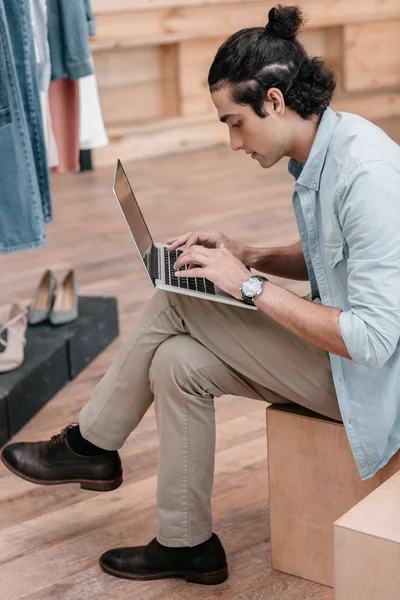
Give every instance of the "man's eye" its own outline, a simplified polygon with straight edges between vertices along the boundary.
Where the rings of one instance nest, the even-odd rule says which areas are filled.
[[[240,127],[240,123],[236,123],[232,125],[232,128],[239,128]]]

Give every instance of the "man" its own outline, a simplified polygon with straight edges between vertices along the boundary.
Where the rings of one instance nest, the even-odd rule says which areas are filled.
[[[220,47],[209,72],[209,86],[219,118],[229,126],[232,150],[242,149],[266,169],[285,156],[290,156],[289,170],[295,177],[293,204],[301,240],[288,248],[266,249],[248,248],[218,232],[197,232],[169,240],[169,250],[185,245],[185,251],[175,266],[190,265],[184,276],[205,276],[238,299],[252,300],[259,310],[251,311],[177,294],[157,292],[116,359],[81,412],[78,426],[70,426],[47,442],[13,444],[3,449],[3,463],[19,476],[38,483],[80,482],[85,489],[110,490],[122,484],[122,470],[117,452],[154,400],[160,439],[157,505],[159,520],[157,538],[144,547],[112,549],[100,558],[101,567],[110,574],[135,579],[150,579],[175,575],[197,583],[220,583],[227,578],[226,556],[220,540],[212,531],[211,506],[215,441],[214,397],[229,393],[272,402],[297,403],[334,419],[343,420],[361,477],[365,480],[383,466],[400,447],[400,242],[400,152],[398,146],[376,126],[354,115],[333,112],[328,106],[335,86],[333,74],[320,59],[310,58],[295,37],[303,19],[298,7],[277,7],[270,10],[268,26],[238,31]],[[250,281],[247,266],[266,273],[310,281],[312,303],[264,279]]]

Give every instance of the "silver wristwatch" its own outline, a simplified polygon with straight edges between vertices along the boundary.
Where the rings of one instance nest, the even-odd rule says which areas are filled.
[[[249,304],[254,305],[254,300],[259,296],[262,291],[263,287],[265,281],[269,281],[266,277],[258,275],[253,275],[245,279],[241,287],[241,293],[243,301]]]

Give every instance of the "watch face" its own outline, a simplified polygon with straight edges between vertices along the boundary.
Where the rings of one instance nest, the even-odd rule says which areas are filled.
[[[261,291],[263,282],[261,281],[257,278],[251,278],[243,284],[243,291],[245,295],[251,298],[255,297]]]

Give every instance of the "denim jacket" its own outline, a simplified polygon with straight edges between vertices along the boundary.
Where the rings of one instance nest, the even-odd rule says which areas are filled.
[[[95,35],[96,27],[91,7],[90,0],[47,0],[48,14],[48,36],[52,68],[52,81],[65,77],[74,80],[92,74],[93,70],[89,45],[89,35]]]
[[[323,115],[307,162],[303,165],[291,158],[288,171],[296,178],[293,197],[293,205],[309,275],[313,299],[320,296],[322,304],[341,309],[339,324],[342,336],[351,360],[330,353],[333,378],[343,420],[354,457],[362,479],[371,477],[390,460],[400,447],[400,147],[380,129],[366,120],[353,114],[335,112],[328,108]]]
[[[6,253],[46,246],[45,222],[52,221],[52,212],[50,186],[42,119],[29,0],[0,0],[0,201],[0,251]]]

